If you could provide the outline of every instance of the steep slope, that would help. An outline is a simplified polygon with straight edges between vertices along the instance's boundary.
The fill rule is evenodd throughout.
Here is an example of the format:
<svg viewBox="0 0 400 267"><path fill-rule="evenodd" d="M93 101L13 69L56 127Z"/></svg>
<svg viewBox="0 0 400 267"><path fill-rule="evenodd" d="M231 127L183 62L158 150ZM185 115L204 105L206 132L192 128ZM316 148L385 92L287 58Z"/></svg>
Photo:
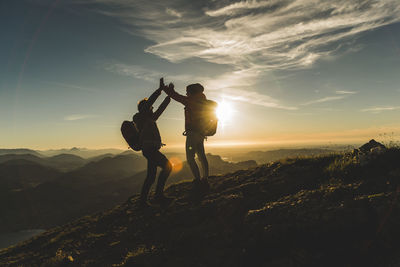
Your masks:
<svg viewBox="0 0 400 267"><path fill-rule="evenodd" d="M166 194L176 197L176 201L166 208L142 208L137 205L137 197L106 212L94 214L49 231L17 246L0 251L0 265L23 266L216 266L400 266L400 236L400 208L398 201L400 170L398 163L400 153L399 149L391 149L380 154L361 159L353 154L286 160L243 171L238 171L222 176L210 177L211 188L208 194L202 197L192 197L190 183L183 182L169 186Z"/></svg>

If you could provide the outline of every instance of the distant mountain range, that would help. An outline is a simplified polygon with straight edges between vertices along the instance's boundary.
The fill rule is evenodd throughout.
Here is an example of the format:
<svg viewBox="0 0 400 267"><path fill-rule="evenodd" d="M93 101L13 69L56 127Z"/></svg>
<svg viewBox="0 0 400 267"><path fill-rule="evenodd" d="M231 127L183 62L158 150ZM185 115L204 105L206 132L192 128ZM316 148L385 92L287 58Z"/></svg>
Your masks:
<svg viewBox="0 0 400 267"><path fill-rule="evenodd" d="M42 155L47 156L53 156L61 154L69 154L78 156L84 158L89 158L99 156L105 154L119 154L124 152L124 150L116 149L94 149L78 148L74 147L70 149L67 149L46 150L36 151Z"/></svg>
<svg viewBox="0 0 400 267"><path fill-rule="evenodd" d="M126 152L118 155L106 154L91 158L85 159L75 155L67 154L61 154L49 157L39 157L32 154L12 154L0 156L0 214L0 232L16 231L26 229L46 229L69 221L75 218L106 209L124 201L132 195L139 193L146 175L147 162L144 157L132 152ZM210 172L214 175L257 166L255 161L232 163L224 161L218 156L209 154ZM173 173L169 179L168 184L183 180L193 180L189 167L183 161L181 171Z"/></svg>
<svg viewBox="0 0 400 267"><path fill-rule="evenodd" d="M34 155L39 157L42 156L40 153L34 150L21 148L22 149L0 149L0 155L13 154L29 154Z"/></svg>

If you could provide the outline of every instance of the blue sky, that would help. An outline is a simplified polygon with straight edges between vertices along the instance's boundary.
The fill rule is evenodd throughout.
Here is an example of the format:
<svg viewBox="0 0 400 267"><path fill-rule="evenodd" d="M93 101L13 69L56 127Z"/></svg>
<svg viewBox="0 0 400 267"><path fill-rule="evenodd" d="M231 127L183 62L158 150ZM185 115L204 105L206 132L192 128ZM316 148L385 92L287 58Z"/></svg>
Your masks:
<svg viewBox="0 0 400 267"><path fill-rule="evenodd" d="M257 1L170 1L82 0L71 1L7 0L0 3L2 41L0 47L0 147L27 147L39 149L79 146L92 148L125 147L119 132L120 121L131 118L136 109L136 102L156 90L159 76L175 83L177 90L183 93L186 85L200 81L205 87L208 98L228 103L234 108L234 116L220 127L216 136L210 139L209 144L268 144L346 142L360 142L389 133L396 139L399 128L400 106L398 102L400 91L400 4L397 0L374 1L317 1L313 0ZM172 147L183 143L183 107L172 102L158 123L165 142Z"/></svg>

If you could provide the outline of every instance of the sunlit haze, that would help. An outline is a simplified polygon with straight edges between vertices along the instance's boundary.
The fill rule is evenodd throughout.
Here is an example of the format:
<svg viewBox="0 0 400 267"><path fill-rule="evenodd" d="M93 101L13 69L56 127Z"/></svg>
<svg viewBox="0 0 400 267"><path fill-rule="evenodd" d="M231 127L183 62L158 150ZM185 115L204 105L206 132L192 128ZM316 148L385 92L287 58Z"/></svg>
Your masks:
<svg viewBox="0 0 400 267"><path fill-rule="evenodd" d="M300 0L278 1L193 1L183 0L161 1L89 0L72 1L52 0L7 0L0 3L0 25L2 36L0 48L0 148L25 148L42 149L77 147L96 148L127 148L120 132L121 121L130 119L137 110L137 102L152 93L158 86L158 79L164 76L166 83L173 82L177 91L184 95L187 84L200 83L204 86L207 98L218 102L219 127L216 135L207 139L206 147L274 146L360 143L373 138L383 141L398 140L400 131L400 74L400 4L399 0L331 1ZM184 148L184 107L173 100L157 122L166 148ZM155 104L155 108L162 102L163 94Z"/></svg>
<svg viewBox="0 0 400 267"><path fill-rule="evenodd" d="M221 127L225 127L226 124L231 123L234 115L234 109L232 105L232 103L226 101L222 101L218 103L218 106L216 112L217 117L219 121L219 123Z"/></svg>

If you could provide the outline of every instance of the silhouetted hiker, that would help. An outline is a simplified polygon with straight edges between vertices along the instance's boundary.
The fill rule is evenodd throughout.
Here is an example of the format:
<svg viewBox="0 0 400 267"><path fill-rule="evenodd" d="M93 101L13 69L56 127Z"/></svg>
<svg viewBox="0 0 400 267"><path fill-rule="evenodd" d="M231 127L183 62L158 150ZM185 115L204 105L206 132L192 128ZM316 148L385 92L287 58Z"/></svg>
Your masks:
<svg viewBox="0 0 400 267"><path fill-rule="evenodd" d="M163 168L158 178L156 189L155 200L160 203L172 200L164 195L163 190L167 179L172 169L172 165L168 159L159 150L162 146L161 137L156 122L157 120L166 108L170 102L170 97L167 96L157 110L153 113L153 105L157 98L159 97L164 86L163 79L160 79L160 86L147 100L146 98L138 102L138 112L133 117L133 121L135 122L140 133L141 145L143 155L147 160L148 165L147 168L147 176L141 191L140 201L142 205L146 205L149 191L156 178L157 166Z"/></svg>
<svg viewBox="0 0 400 267"><path fill-rule="evenodd" d="M205 154L204 143L206 136L215 134L217 120L215 116L213 116L214 120L211 123L210 127L206 126L206 130L204 129L205 125L202 116L206 116L204 112L204 105L212 105L214 111L216 106L216 102L208 100L204 94L204 88L200 83L191 84L186 87L186 96L177 93L174 89L174 86L171 82L168 87L164 86L164 91L172 98L185 106L185 132L182 134L186 136L186 158L194 177L193 181L195 189L197 189L202 185L208 189L209 187L208 181L209 171L209 165ZM196 163L195 158L196 153L203 168L203 176L201 179L199 168Z"/></svg>

